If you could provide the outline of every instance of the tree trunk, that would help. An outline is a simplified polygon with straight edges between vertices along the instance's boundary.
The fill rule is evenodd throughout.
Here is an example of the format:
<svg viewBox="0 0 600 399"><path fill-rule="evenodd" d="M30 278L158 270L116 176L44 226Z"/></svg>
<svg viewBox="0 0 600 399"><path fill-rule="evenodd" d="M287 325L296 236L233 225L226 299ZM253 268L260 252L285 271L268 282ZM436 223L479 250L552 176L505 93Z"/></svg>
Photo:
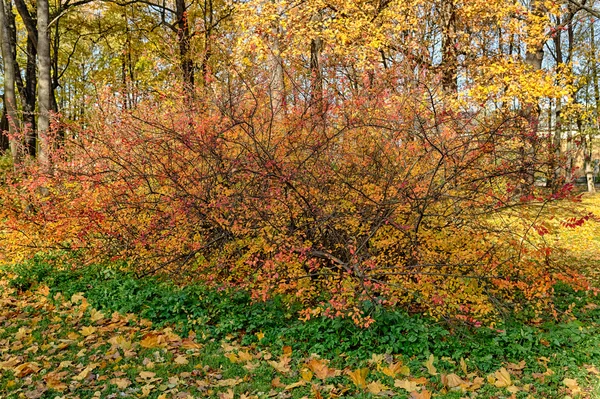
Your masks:
<svg viewBox="0 0 600 399"><path fill-rule="evenodd" d="M456 11L453 1L443 1L442 16L444 23L442 35L442 59L441 64L442 82L442 86L445 92L450 93L457 93L458 89L458 55L456 31Z"/></svg>
<svg viewBox="0 0 600 399"><path fill-rule="evenodd" d="M321 37L316 37L311 39L310 52L310 58L311 100L311 105L315 108L318 115L322 115L323 111L323 82L322 71L319 60L323 45ZM312 18L312 23L320 25L322 18L321 13L317 12Z"/></svg>
<svg viewBox="0 0 600 399"><path fill-rule="evenodd" d="M194 91L194 68L193 61L191 57L191 39L187 12L185 2L185 0L176 0L176 8L177 30L180 60L183 76L183 83L184 89L187 95L193 95Z"/></svg>
<svg viewBox="0 0 600 399"><path fill-rule="evenodd" d="M51 72L50 45L48 25L49 21L49 9L48 0L37 0L37 7L38 53L38 63L39 75L38 88L39 106L38 129L39 145L38 160L44 169L49 170L49 144L48 137L50 125L51 95Z"/></svg>
<svg viewBox="0 0 600 399"><path fill-rule="evenodd" d="M0 0L0 34L2 41L2 55L4 70L4 106L6 110L8 121L9 140L11 153L15 167L20 164L20 150L16 136L18 131L18 122L16 110L15 77L15 62L10 41L10 32L8 24L7 12L10 12L7 5L5 8L4 0Z"/></svg>

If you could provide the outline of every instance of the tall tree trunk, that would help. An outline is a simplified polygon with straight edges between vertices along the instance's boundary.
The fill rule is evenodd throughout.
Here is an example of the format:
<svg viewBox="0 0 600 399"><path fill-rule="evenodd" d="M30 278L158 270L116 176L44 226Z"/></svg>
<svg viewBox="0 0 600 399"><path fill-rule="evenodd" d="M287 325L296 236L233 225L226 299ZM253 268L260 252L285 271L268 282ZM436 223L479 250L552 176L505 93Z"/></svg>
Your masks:
<svg viewBox="0 0 600 399"><path fill-rule="evenodd" d="M8 119L8 128L11 153L15 167L20 164L20 153L19 144L16 135L18 131L18 122L16 108L15 79L15 62L10 41L11 34L9 29L7 12L10 12L9 5L5 6L4 0L0 0L0 33L2 44L2 55L4 70L4 105Z"/></svg>
<svg viewBox="0 0 600 399"><path fill-rule="evenodd" d="M37 0L37 7L38 53L38 62L39 76L38 87L39 107L38 128L39 146L38 159L43 168L49 171L49 144L48 137L50 125L51 95L51 74L50 45L48 25L49 21L49 9L48 0Z"/></svg>
<svg viewBox="0 0 600 399"><path fill-rule="evenodd" d="M36 103L36 88L37 80L36 59L37 51L33 41L28 38L27 45L27 61L25 75L26 78L25 85L22 91L23 121L26 134L25 141L27 153L31 156L36 156L36 147L37 143L36 136L36 117L35 113Z"/></svg>
<svg viewBox="0 0 600 399"><path fill-rule="evenodd" d="M600 116L600 88L598 75L597 60L596 62L597 50L595 40L595 21L592 21L590 28L590 48L592 56L591 59L592 77L593 83L595 104L596 128L598 128L598 123ZM586 139L586 146L584 152L584 167L588 188L588 192L595 193L594 174L594 169L592 165L593 136L590 134L589 143Z"/></svg>
<svg viewBox="0 0 600 399"><path fill-rule="evenodd" d="M285 85L283 63L280 54L280 48L278 34L280 33L276 31L276 35L273 40L272 44L272 48L269 59L269 67L271 71L271 75L269 84L272 112L275 120L279 119L286 113L285 92Z"/></svg>
<svg viewBox="0 0 600 399"><path fill-rule="evenodd" d="M177 31L180 61L183 75L183 84L185 92L189 96L193 96L194 90L194 67L191 55L191 37L185 0L176 0L176 7Z"/></svg>
<svg viewBox="0 0 600 399"><path fill-rule="evenodd" d="M529 132L523 137L525 145L520 154L521 160L521 178L524 182L520 186L518 191L522 194L527 194L533 189L535 177L535 168L532 166L536 164L536 159L538 148L538 133L541 110L538 102L532 104L525 104L523 110L523 116L528 119L529 127ZM525 63L535 71L541 70L544 56L544 41L538 43L527 47L525 57ZM537 17L542 17L544 13L544 5L542 0L531 0L530 5L531 13Z"/></svg>
<svg viewBox="0 0 600 399"><path fill-rule="evenodd" d="M322 70L320 64L320 55L323 45L321 37L316 37L311 39L310 52L310 64L311 94L310 92L311 100L311 105L315 108L318 115L321 116L323 112L323 81ZM322 20L321 12L316 12L311 19L315 25L320 25Z"/></svg>
<svg viewBox="0 0 600 399"><path fill-rule="evenodd" d="M448 93L457 93L458 89L458 58L456 20L456 10L453 1L447 0L442 2L442 20L444 24L442 34L442 60L441 62L442 84L444 91Z"/></svg>

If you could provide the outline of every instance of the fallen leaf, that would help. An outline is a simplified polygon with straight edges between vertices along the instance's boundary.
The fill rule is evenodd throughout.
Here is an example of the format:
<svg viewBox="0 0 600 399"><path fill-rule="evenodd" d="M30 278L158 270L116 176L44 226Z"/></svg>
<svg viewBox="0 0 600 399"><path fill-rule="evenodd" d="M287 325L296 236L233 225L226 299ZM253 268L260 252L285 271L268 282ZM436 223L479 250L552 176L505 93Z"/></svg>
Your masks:
<svg viewBox="0 0 600 399"><path fill-rule="evenodd" d="M407 379L403 380L395 380L394 385L394 387L400 388L410 392L416 391L419 387L417 383L412 381L406 380Z"/></svg>
<svg viewBox="0 0 600 399"><path fill-rule="evenodd" d="M512 383L510 375L506 369L506 368L502 367L502 368L495 372L493 376L497 379L494 383L495 386L499 388L508 387L512 385Z"/></svg>
<svg viewBox="0 0 600 399"><path fill-rule="evenodd" d="M347 371L347 373L350 377L355 386L359 388L365 388L366 386L366 377L369 373L369 369L367 368L363 368L353 371Z"/></svg>
<svg viewBox="0 0 600 399"><path fill-rule="evenodd" d="M306 385L307 382L304 380L300 380L300 381L287 385L286 385L284 389L287 390L291 390L296 388L302 386Z"/></svg>
<svg viewBox="0 0 600 399"><path fill-rule="evenodd" d="M313 376L313 372L310 370L306 368L303 368L300 372L301 377L303 380L308 382L311 381L311 380Z"/></svg>
<svg viewBox="0 0 600 399"><path fill-rule="evenodd" d="M565 378L562 383L569 388L571 394L575 395L581 393L581 389L578 384L577 380L569 378Z"/></svg>
<svg viewBox="0 0 600 399"><path fill-rule="evenodd" d="M525 368L526 364L525 360L521 360L518 364L512 363L508 363L506 367L507 369L512 370L519 371Z"/></svg>
<svg viewBox="0 0 600 399"><path fill-rule="evenodd" d="M92 371L96 368L96 365L94 364L90 364L92 365L89 365L83 370L75 377L73 377L74 380L81 381L88 377Z"/></svg>
<svg viewBox="0 0 600 399"><path fill-rule="evenodd" d="M179 365L186 365L189 363L188 358L182 355L178 355L174 360L174 364L175 363Z"/></svg>
<svg viewBox="0 0 600 399"><path fill-rule="evenodd" d="M311 359L307 364L307 366L314 374L318 379L325 380L336 376L340 374L339 370L332 369L328 367L327 361L319 359Z"/></svg>
<svg viewBox="0 0 600 399"><path fill-rule="evenodd" d="M159 335L152 334L146 336L140 341L140 345L141 347L149 349L163 347L167 345L164 341L164 337L163 337Z"/></svg>
<svg viewBox="0 0 600 399"><path fill-rule="evenodd" d="M143 379L150 379L155 377L156 375L156 373L154 372L147 371L143 371L139 373L139 377Z"/></svg>
<svg viewBox="0 0 600 399"><path fill-rule="evenodd" d="M252 360L253 360L253 355L246 351L239 351L238 354L239 360L242 362L248 362Z"/></svg>
<svg viewBox="0 0 600 399"><path fill-rule="evenodd" d="M467 373L468 374L467 364L466 363L464 359L464 358L461 357L460 361L460 365L461 369L466 377Z"/></svg>
<svg viewBox="0 0 600 399"><path fill-rule="evenodd" d="M383 392L389 391L389 388L383 384L378 381L375 381L370 383L366 386L366 390L371 393L377 395L381 394Z"/></svg>
<svg viewBox="0 0 600 399"><path fill-rule="evenodd" d="M87 337L93 335L97 330L97 328L93 326L85 326L81 328L80 333L85 337Z"/></svg>
<svg viewBox="0 0 600 399"><path fill-rule="evenodd" d="M101 320L104 319L105 315L101 312L95 309L91 309L90 312L90 318L92 322L96 322Z"/></svg>
<svg viewBox="0 0 600 399"><path fill-rule="evenodd" d="M275 377L271 382L271 386L274 388L281 388L285 386L286 385L282 383L280 379L280 377Z"/></svg>
<svg viewBox="0 0 600 399"><path fill-rule="evenodd" d="M430 375L437 375L437 370L433 363L434 363L435 359L434 355L432 354L431 354L426 362L424 362L425 367L426 365L427 370Z"/></svg>
<svg viewBox="0 0 600 399"><path fill-rule="evenodd" d="M232 390L231 388L226 391L228 392L219 393L219 399L234 399L235 394L234 393L233 388Z"/></svg>
<svg viewBox="0 0 600 399"><path fill-rule="evenodd" d="M125 378L114 378L110 380L110 382L118 387L118 388L123 390L124 389L131 385L131 381Z"/></svg>
<svg viewBox="0 0 600 399"><path fill-rule="evenodd" d="M224 387L230 387L235 386L239 384L243 381L241 378L231 378L227 379L224 379L216 382L218 383L214 384L217 386Z"/></svg>
<svg viewBox="0 0 600 399"><path fill-rule="evenodd" d="M279 372L285 374L289 373L291 371L289 363L290 363L291 359L290 357L284 356L277 362L278 361L268 361L268 365L269 364Z"/></svg>
<svg viewBox="0 0 600 399"><path fill-rule="evenodd" d="M411 394L410 399L431 399L432 395L431 392L428 391L424 389L425 390L419 391L421 392L415 391L411 392Z"/></svg>
<svg viewBox="0 0 600 399"><path fill-rule="evenodd" d="M389 377L395 378L398 374L405 375L407 375L406 376L410 374L410 370L407 366L403 365L402 366L402 362L395 362L397 363L393 363L388 366L383 368L382 372L386 375L391 376Z"/></svg>
<svg viewBox="0 0 600 399"><path fill-rule="evenodd" d="M457 375L453 373L446 375L442 375L442 383L449 388L453 388L460 387L464 385L466 385L466 381L465 381Z"/></svg>

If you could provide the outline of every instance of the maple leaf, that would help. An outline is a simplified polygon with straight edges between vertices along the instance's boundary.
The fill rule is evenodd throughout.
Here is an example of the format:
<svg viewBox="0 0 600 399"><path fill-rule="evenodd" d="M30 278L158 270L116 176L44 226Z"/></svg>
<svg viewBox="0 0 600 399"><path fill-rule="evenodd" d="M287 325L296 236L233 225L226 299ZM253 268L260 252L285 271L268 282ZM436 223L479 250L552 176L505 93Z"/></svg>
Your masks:
<svg viewBox="0 0 600 399"><path fill-rule="evenodd" d="M101 312L95 309L90 309L90 320L93 322L97 322L104 319L105 315Z"/></svg>
<svg viewBox="0 0 600 399"><path fill-rule="evenodd" d="M73 377L73 380L81 381L88 377L90 374L97 366L96 364L90 364L80 372L77 376Z"/></svg>
<svg viewBox="0 0 600 399"><path fill-rule="evenodd" d="M375 395L386 394L389 390L389 388L380 382L379 381L375 381L370 383L366 386L366 390L370 393L374 394Z"/></svg>
<svg viewBox="0 0 600 399"><path fill-rule="evenodd" d="M347 373L350 377L355 386L359 388L365 388L367 384L366 383L366 378L369 372L369 368L363 368L353 371L347 371Z"/></svg>
<svg viewBox="0 0 600 399"><path fill-rule="evenodd" d="M462 380L458 375L454 374L449 374L447 375L442 375L442 383L449 388L453 388L460 387L466 385L466 381Z"/></svg>
<svg viewBox="0 0 600 399"><path fill-rule="evenodd" d="M219 399L234 399L235 395L233 389L229 388L226 392L219 393Z"/></svg>
<svg viewBox="0 0 600 399"><path fill-rule="evenodd" d="M506 368L502 367L502 368L495 372L493 376L497 379L494 383L495 386L499 388L508 387L512 385L512 383L510 375L506 369Z"/></svg>
<svg viewBox="0 0 600 399"><path fill-rule="evenodd" d="M426 367L429 374L432 375L437 375L437 370L433 363L434 363L435 359L434 355L432 354L431 354L428 359L428 360L423 363Z"/></svg>
<svg viewBox="0 0 600 399"><path fill-rule="evenodd" d="M217 381L215 385L217 386L224 387L230 387L235 386L239 384L243 381L241 378L228 378L230 379L225 379Z"/></svg>
<svg viewBox="0 0 600 399"><path fill-rule="evenodd" d="M410 399L431 399L432 395L430 391L423 389L425 390L419 391L415 391L411 392L411 394Z"/></svg>
<svg viewBox="0 0 600 399"><path fill-rule="evenodd" d="M140 346L144 348L151 349L156 348L163 347L167 346L164 338L162 335L152 334L147 334L140 342Z"/></svg>
<svg viewBox="0 0 600 399"><path fill-rule="evenodd" d="M386 375L391 376L389 377L395 378L398 374L405 375L405 376L410 375L410 370L408 366L402 365L402 362L395 362L397 363L393 363L388 366L383 368L382 372Z"/></svg>
<svg viewBox="0 0 600 399"><path fill-rule="evenodd" d="M174 360L174 364L175 363L179 365L186 365L189 363L188 358L182 355L178 355Z"/></svg>
<svg viewBox="0 0 600 399"><path fill-rule="evenodd" d="M334 377L340 374L339 370L330 369L327 364L329 363L325 360L317 359L312 358L306 365L308 369L312 371L316 377L322 380L329 378Z"/></svg>
<svg viewBox="0 0 600 399"><path fill-rule="evenodd" d="M14 368L14 375L19 378L21 378L34 373L36 373L42 368L36 363L32 362L28 362L20 365Z"/></svg>
<svg viewBox="0 0 600 399"><path fill-rule="evenodd" d="M394 387L400 388L405 390L409 392L412 392L420 389L419 382L422 382L422 380L409 380L405 379L403 380L395 380L394 385Z"/></svg>
<svg viewBox="0 0 600 399"><path fill-rule="evenodd" d="M93 335L97 330L97 328L93 326L85 326L81 328L80 333L85 337L87 337Z"/></svg>
<svg viewBox="0 0 600 399"><path fill-rule="evenodd" d="M467 364L466 363L464 359L464 358L461 357L460 361L460 365L461 369L466 377L467 373L468 374Z"/></svg>
<svg viewBox="0 0 600 399"><path fill-rule="evenodd" d="M310 370L306 368L303 368L300 372L301 378L305 381L309 382L312 378L313 376L313 372Z"/></svg>
<svg viewBox="0 0 600 399"><path fill-rule="evenodd" d="M290 357L284 356L282 357L281 357L279 361L268 361L268 365L269 364L275 369L279 372L285 374L289 373L291 371L289 363L290 363L291 359Z"/></svg>
<svg viewBox="0 0 600 399"><path fill-rule="evenodd" d="M124 389L131 385L131 381L125 378L114 378L110 380L111 383L115 385L120 389Z"/></svg>
<svg viewBox="0 0 600 399"><path fill-rule="evenodd" d="M306 385L307 382L305 380L301 380L294 383L286 385L284 389L287 391L287 390L291 390L296 388L302 386Z"/></svg>
<svg viewBox="0 0 600 399"><path fill-rule="evenodd" d="M571 394L576 395L580 393L581 393L581 389L579 385L578 384L577 380L569 378L565 378L562 383L570 390Z"/></svg>

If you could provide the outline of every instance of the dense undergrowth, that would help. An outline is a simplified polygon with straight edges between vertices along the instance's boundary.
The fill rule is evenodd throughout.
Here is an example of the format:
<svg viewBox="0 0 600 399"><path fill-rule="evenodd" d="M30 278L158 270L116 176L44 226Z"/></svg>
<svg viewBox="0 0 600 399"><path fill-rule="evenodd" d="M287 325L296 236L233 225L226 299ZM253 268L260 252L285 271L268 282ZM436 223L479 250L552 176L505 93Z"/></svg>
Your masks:
<svg viewBox="0 0 600 399"><path fill-rule="evenodd" d="M290 345L296 350L328 357L344 354L355 361L366 360L373 353L400 353L408 357L424 357L431 353L457 361L461 358L466 358L481 371L489 372L504 363L543 357L561 362L565 366L574 366L600 359L600 298L588 292L576 292L564 284L555 286L553 299L556 314L541 315L533 309L515 314L507 314L505 318L490 326L475 327L453 321L446 322L403 311L372 307L368 310L376 322L368 329L356 327L351 320L320 317L305 321L299 320L300 307L279 297L262 302L253 301L247 292L234 289L216 290L200 285L179 286L156 277L137 278L133 274L121 271L119 265L99 265L81 269L57 268L56 259L39 256L30 261L11 268L14 275L10 284L21 291L40 284L48 285L51 297L57 292L68 298L77 293L83 293L93 307L103 311L135 314L159 327L168 325L185 335L192 331L209 339L237 338L244 345L255 344L269 346Z"/></svg>

